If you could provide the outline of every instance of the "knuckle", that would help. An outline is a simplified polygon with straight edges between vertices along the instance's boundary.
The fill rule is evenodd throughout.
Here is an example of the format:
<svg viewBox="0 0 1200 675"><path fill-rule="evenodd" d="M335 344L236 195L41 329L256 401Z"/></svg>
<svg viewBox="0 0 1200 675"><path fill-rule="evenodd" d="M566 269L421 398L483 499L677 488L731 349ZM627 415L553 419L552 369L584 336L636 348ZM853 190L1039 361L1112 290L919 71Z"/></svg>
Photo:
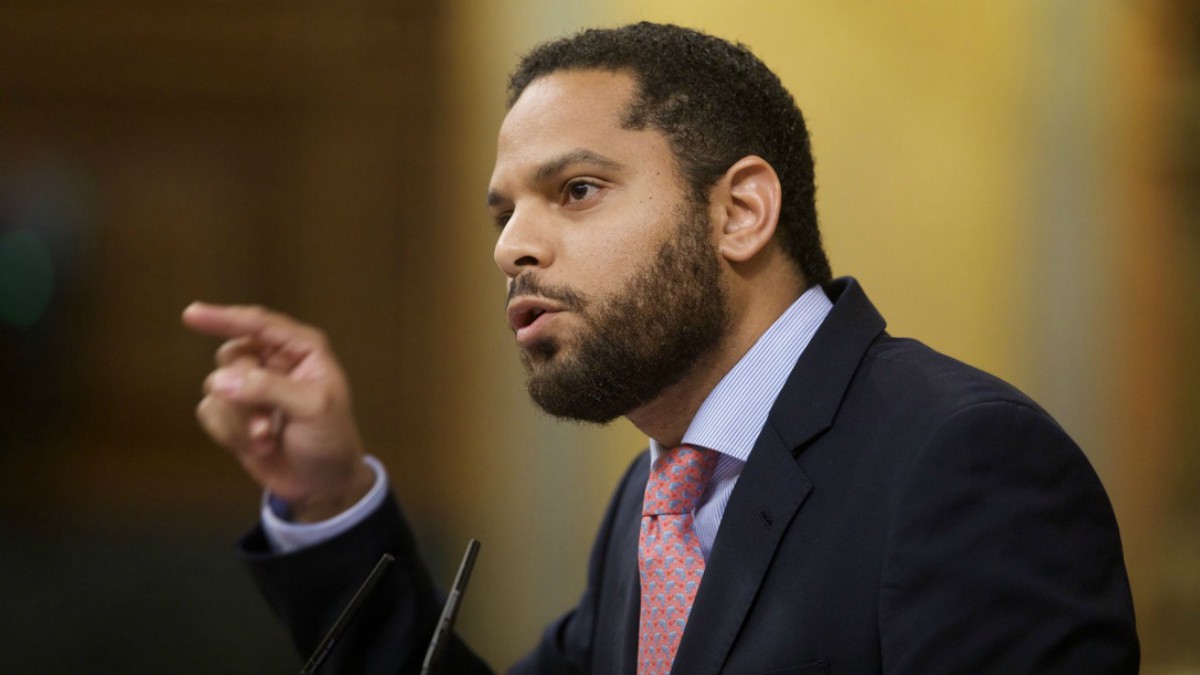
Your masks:
<svg viewBox="0 0 1200 675"><path fill-rule="evenodd" d="M207 395L212 393L214 386L214 381L217 371L213 371L206 376L202 383L202 392L206 395L205 399L200 402L200 406L198 406L198 410L207 404L208 399Z"/></svg>
<svg viewBox="0 0 1200 675"><path fill-rule="evenodd" d="M323 350L327 350L329 345L329 339L327 334L321 329L314 327L310 327L308 331L309 334L308 339L316 348Z"/></svg>
<svg viewBox="0 0 1200 675"><path fill-rule="evenodd" d="M237 356L244 341L238 337L224 342L217 350L214 356L214 360L218 366L224 366Z"/></svg>
<svg viewBox="0 0 1200 675"><path fill-rule="evenodd" d="M219 445L228 447L233 440L226 427L222 422L223 418L220 412L218 403L209 397L205 397L197 406L195 413L198 421L203 430L209 435L211 439Z"/></svg>
<svg viewBox="0 0 1200 675"><path fill-rule="evenodd" d="M245 395L252 397L258 397L263 395L266 391L268 387L268 379L265 372L258 368L253 368L246 371L243 376L243 381L242 390Z"/></svg>

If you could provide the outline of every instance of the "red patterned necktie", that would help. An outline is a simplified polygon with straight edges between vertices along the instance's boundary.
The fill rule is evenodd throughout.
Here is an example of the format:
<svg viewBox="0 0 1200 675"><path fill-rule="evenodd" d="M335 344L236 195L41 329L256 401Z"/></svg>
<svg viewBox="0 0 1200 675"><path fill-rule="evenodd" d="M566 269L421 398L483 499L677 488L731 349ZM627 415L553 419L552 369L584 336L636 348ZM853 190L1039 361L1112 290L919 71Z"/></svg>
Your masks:
<svg viewBox="0 0 1200 675"><path fill-rule="evenodd" d="M718 460L718 452L683 445L667 452L653 465L645 493L639 543L639 566L641 585L641 608L637 675L665 675L669 672L705 567L702 551L694 529L693 510L705 490Z"/></svg>

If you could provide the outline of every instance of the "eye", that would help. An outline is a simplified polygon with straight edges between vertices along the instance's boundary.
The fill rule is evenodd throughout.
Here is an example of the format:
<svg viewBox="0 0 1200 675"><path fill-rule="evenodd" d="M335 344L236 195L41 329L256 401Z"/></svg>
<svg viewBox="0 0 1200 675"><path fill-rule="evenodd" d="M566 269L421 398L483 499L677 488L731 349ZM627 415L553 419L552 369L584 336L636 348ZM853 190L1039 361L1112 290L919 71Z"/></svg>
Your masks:
<svg viewBox="0 0 1200 675"><path fill-rule="evenodd" d="M574 179L566 184L565 191L565 199L569 202L576 202L583 201L595 196L601 190L600 186L589 180L585 179Z"/></svg>

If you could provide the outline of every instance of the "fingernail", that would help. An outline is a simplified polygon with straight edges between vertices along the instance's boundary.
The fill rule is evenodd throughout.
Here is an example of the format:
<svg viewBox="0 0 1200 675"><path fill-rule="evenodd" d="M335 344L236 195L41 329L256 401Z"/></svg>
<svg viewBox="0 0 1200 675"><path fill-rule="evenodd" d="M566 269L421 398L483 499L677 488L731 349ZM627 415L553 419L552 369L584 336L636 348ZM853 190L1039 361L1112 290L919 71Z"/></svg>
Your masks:
<svg viewBox="0 0 1200 675"><path fill-rule="evenodd" d="M235 393L244 385L244 378L238 374L226 372L222 372L215 375L213 381L213 386L216 391L226 393Z"/></svg>
<svg viewBox="0 0 1200 675"><path fill-rule="evenodd" d="M261 417L256 417L250 422L249 432L251 439L259 439L267 437L271 431L271 423L269 419Z"/></svg>

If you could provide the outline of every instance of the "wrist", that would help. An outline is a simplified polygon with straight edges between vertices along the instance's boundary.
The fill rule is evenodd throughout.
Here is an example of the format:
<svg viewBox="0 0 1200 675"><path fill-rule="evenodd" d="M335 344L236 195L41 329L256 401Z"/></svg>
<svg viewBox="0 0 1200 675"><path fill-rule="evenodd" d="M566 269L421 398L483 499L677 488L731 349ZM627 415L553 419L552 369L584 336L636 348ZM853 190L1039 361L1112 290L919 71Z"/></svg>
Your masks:
<svg viewBox="0 0 1200 675"><path fill-rule="evenodd" d="M347 509L327 519L309 523L298 522L292 518L290 503L278 494L268 491L264 494L261 511L261 524L272 551L278 554L289 554L330 540L357 526L383 505L389 492L386 470L377 458L367 455L362 460L372 473L374 482L367 495Z"/></svg>
<svg viewBox="0 0 1200 675"><path fill-rule="evenodd" d="M289 502L289 521L299 524L311 524L331 519L350 509L365 497L371 490L377 479L376 472L365 462L360 460L356 462L354 467L345 479L338 482L337 486L314 494L306 498Z"/></svg>

